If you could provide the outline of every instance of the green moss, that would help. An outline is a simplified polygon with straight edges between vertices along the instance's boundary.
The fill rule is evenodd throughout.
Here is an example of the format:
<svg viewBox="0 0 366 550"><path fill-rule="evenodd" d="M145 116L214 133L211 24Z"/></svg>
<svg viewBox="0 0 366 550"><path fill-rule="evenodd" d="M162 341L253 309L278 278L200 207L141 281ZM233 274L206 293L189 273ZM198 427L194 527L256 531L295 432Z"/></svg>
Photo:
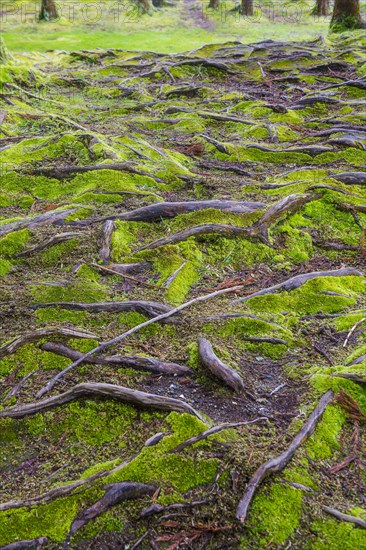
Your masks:
<svg viewBox="0 0 366 550"><path fill-rule="evenodd" d="M312 532L316 534L317 538L312 541L312 548L316 550L356 550L366 550L366 538L363 530L349 523L342 522L332 519L319 519L312 523L311 528Z"/></svg>
<svg viewBox="0 0 366 550"><path fill-rule="evenodd" d="M111 242L112 246L112 251L111 256L114 261L118 262L123 260L125 256L131 253L131 249L130 245L135 241L136 234L135 231L137 226L133 223L121 221L116 221L116 229L113 233Z"/></svg>
<svg viewBox="0 0 366 550"><path fill-rule="evenodd" d="M365 317L365 312L361 312L359 313L350 313L349 315L345 315L335 319L333 322L335 327L338 331L343 331L351 329L354 325L355 323L359 321Z"/></svg>
<svg viewBox="0 0 366 550"><path fill-rule="evenodd" d="M300 466L293 466L285 468L285 474L285 479L290 482L299 483L305 486L313 489L318 491L318 486L316 482L311 477L307 468Z"/></svg>
<svg viewBox="0 0 366 550"><path fill-rule="evenodd" d="M253 311L270 311L274 313L279 313L285 311L292 311L302 315L316 313L320 311L330 313L339 311L344 308L355 303L357 296L365 291L362 277L352 276L344 277L321 277L310 280L299 288L289 292L282 292L278 294L269 294L252 298L246 302ZM332 291L344 296L329 295L324 293Z"/></svg>
<svg viewBox="0 0 366 550"><path fill-rule="evenodd" d="M74 250L78 246L79 242L77 239L70 239L70 240L53 246L41 254L41 261L45 267L50 267L55 265L61 262L63 263L67 258L68 254Z"/></svg>
<svg viewBox="0 0 366 550"><path fill-rule="evenodd" d="M33 285L30 289L33 300L38 303L41 302L94 302L103 301L106 297L108 291L107 287L98 283L98 282L82 280L78 280L73 283L66 286Z"/></svg>
<svg viewBox="0 0 366 550"><path fill-rule="evenodd" d="M357 359L365 354L366 354L366 344L364 344L356 348L347 358L346 357L345 363L348 364L352 363L355 359Z"/></svg>
<svg viewBox="0 0 366 550"><path fill-rule="evenodd" d="M12 263L8 260L0 258L0 277L4 277L10 271L12 267Z"/></svg>
<svg viewBox="0 0 366 550"><path fill-rule="evenodd" d="M22 508L0 512L0 544L3 545L19 540L28 540L36 538L40 536L46 536L52 541L60 543L64 541L68 533L70 526L78 511L78 501L81 497L73 496L57 500L47 505L42 505L30 508Z"/></svg>
<svg viewBox="0 0 366 550"><path fill-rule="evenodd" d="M44 308L36 311L36 315L38 323L63 322L69 322L74 324L77 326L85 326L85 322L89 315L85 312L79 311L74 311L62 310L55 308Z"/></svg>
<svg viewBox="0 0 366 550"><path fill-rule="evenodd" d="M11 257L18 252L22 251L25 245L28 241L30 237L30 232L26 229L13 232L0 239L0 256Z"/></svg>
<svg viewBox="0 0 366 550"><path fill-rule="evenodd" d="M114 459L116 460L112 460L101 463L96 464L85 470L84 471L82 475L81 474L80 479L85 479L101 471L108 471L112 469L116 466L121 462L121 459Z"/></svg>
<svg viewBox="0 0 366 550"><path fill-rule="evenodd" d="M208 427L194 416L185 414L171 413L166 419L173 433L162 440L155 446L144 448L138 457L117 473L110 476L106 479L106 483L126 480L153 483L155 482L162 486L163 490L181 493L199 485L211 482L217 470L217 459L192 458L183 454L167 454L169 450L173 448L186 439L203 431Z"/></svg>
<svg viewBox="0 0 366 550"><path fill-rule="evenodd" d="M255 538L255 541L258 548L266 547L269 543L283 545L294 532L298 526L301 518L302 506L302 496L301 491L290 486L277 484L273 484L268 490L262 491L254 498L252 507L249 513L247 526L249 530L251 537Z"/></svg>
<svg viewBox="0 0 366 550"><path fill-rule="evenodd" d="M75 439L88 445L98 446L102 446L118 439L119 447L125 447L124 433L131 425L137 417L136 409L131 405L110 401L103 401L87 400L80 402L73 402L67 406L66 411L65 419L62 423L62 430L67 430Z"/></svg>
<svg viewBox="0 0 366 550"><path fill-rule="evenodd" d="M16 367L21 367L17 374L19 376L23 376L28 373L38 369L47 370L61 370L67 366L71 361L69 359L47 352L41 350L36 346L32 344L29 344L19 349L16 353L4 358L0 360L0 376L4 377L14 371Z"/></svg>
<svg viewBox="0 0 366 550"><path fill-rule="evenodd" d="M295 263L300 263L309 259L312 255L313 249L311 236L306 232L293 228L288 225L279 227L278 232L285 235L285 246L282 252L287 259Z"/></svg>
<svg viewBox="0 0 366 550"><path fill-rule="evenodd" d="M335 450L340 449L340 444L339 440L342 427L345 420L345 414L340 408L333 406L328 406L323 415L322 419L318 425L315 432L309 439L306 448L311 459L321 459L330 458Z"/></svg>
<svg viewBox="0 0 366 550"><path fill-rule="evenodd" d="M191 287L197 280L198 276L197 272L195 268L191 262L187 262L177 275L172 283L170 284L166 293L166 297L167 301L173 304L179 304L183 302Z"/></svg>

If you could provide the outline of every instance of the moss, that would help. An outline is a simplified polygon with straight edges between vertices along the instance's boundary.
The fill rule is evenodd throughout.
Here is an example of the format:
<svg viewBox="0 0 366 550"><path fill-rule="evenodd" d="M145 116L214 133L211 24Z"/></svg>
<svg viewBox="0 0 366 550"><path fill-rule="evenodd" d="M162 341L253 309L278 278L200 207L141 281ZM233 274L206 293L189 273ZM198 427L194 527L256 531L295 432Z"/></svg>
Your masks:
<svg viewBox="0 0 366 550"><path fill-rule="evenodd" d="M281 545L292 535L298 526L301 518L302 506L302 496L301 491L290 486L277 484L273 484L268 490L263 491L255 497L248 517L247 524L251 537L255 538L257 547L266 547L269 543Z"/></svg>
<svg viewBox="0 0 366 550"><path fill-rule="evenodd" d="M163 497L168 492L182 493L192 488L213 481L217 468L217 460L212 458L206 459L199 457L193 458L180 454L167 454L167 452L184 440L203 431L208 427L195 417L187 414L171 413L166 419L173 433L162 440L155 446L144 448L138 457L117 473L110 476L106 479L106 483L126 480L152 483L156 482L163 487Z"/></svg>
<svg viewBox="0 0 366 550"><path fill-rule="evenodd" d="M28 540L36 538L40 536L46 536L52 541L60 543L66 538L71 524L77 513L78 509L78 501L81 497L73 496L57 500L47 505L42 505L30 508L22 508L0 512L0 544L3 545L19 540Z"/></svg>
<svg viewBox="0 0 366 550"><path fill-rule="evenodd" d="M21 367L17 372L17 376L23 376L37 369L48 370L61 370L67 366L70 362L68 359L54 354L42 351L36 346L32 344L29 344L19 349L16 353L4 358L0 360L0 377L6 376L12 372L18 367Z"/></svg>
<svg viewBox="0 0 366 550"><path fill-rule="evenodd" d="M352 276L344 277L321 277L310 280L299 288L289 292L282 292L278 294L271 294L255 297L247 301L248 306L254 311L270 311L274 313L279 313L285 311L292 311L302 315L317 313L320 311L330 313L339 311L344 308L355 303L357 296L365 291L362 277ZM328 295L324 293L331 291L345 296Z"/></svg>
<svg viewBox="0 0 366 550"><path fill-rule="evenodd" d="M137 417L136 409L131 405L110 401L104 401L87 400L80 402L73 402L66 407L65 418L62 423L61 431L67 430L71 437L74 437L77 441L94 446L102 446L113 441L118 440L120 447L125 447L126 443L124 439L125 430L130 427L133 422Z"/></svg>
<svg viewBox="0 0 366 550"><path fill-rule="evenodd" d="M108 471L112 469L120 463L122 461L119 459L114 459L116 460L112 460L101 463L96 464L85 470L84 471L82 475L81 474L80 479L85 479L99 472L104 471Z"/></svg>
<svg viewBox="0 0 366 550"><path fill-rule="evenodd" d="M340 408L333 406L328 406L324 413L322 418L316 429L316 431L309 439L306 448L311 459L321 459L330 458L334 452L340 448L340 444L339 440L342 427L345 420L345 414Z"/></svg>
<svg viewBox="0 0 366 550"><path fill-rule="evenodd" d="M70 240L53 246L41 254L41 261L45 267L50 267L55 265L61 262L63 263L67 258L68 254L74 250L78 246L79 242L77 239L70 239Z"/></svg>
<svg viewBox="0 0 366 550"><path fill-rule="evenodd" d="M6 276L9 271L10 271L12 267L12 263L8 260L0 258L0 277L2 277Z"/></svg>
<svg viewBox="0 0 366 550"><path fill-rule="evenodd" d="M23 250L25 245L28 241L30 237L30 232L26 229L13 232L0 239L0 256L11 257L15 254Z"/></svg>
<svg viewBox="0 0 366 550"><path fill-rule="evenodd" d="M112 248L111 258L117 262L122 261L125 257L127 255L131 253L131 249L130 245L135 241L136 235L136 226L134 223L121 221L116 221L116 229L113 233L111 242Z"/></svg>
<svg viewBox="0 0 366 550"><path fill-rule="evenodd" d="M352 363L354 360L366 354L366 344L365 344L358 347L346 358L345 363L348 364Z"/></svg>
<svg viewBox="0 0 366 550"><path fill-rule="evenodd" d="M98 283L98 282L82 280L78 280L73 283L66 286L31 285L30 289L33 300L38 303L41 302L93 302L103 301L106 297L108 291L107 287Z"/></svg>
<svg viewBox="0 0 366 550"><path fill-rule="evenodd" d="M311 531L316 534L317 539L312 541L312 548L316 550L356 550L366 550L366 538L363 530L349 523L342 522L332 519L319 519L311 524Z"/></svg>
<svg viewBox="0 0 366 550"><path fill-rule="evenodd" d="M191 287L198 279L198 275L196 270L194 266L191 262L187 262L177 275L174 280L170 285L166 293L166 297L167 301L175 305L179 304L183 302Z"/></svg>
<svg viewBox="0 0 366 550"><path fill-rule="evenodd" d="M366 396L363 388L350 380L330 375L334 374L347 372L360 373L364 374L362 365L354 365L356 366L325 368L320 369L322 370L315 369L314 373L311 378L311 384L319 393L323 393L329 389L332 389L336 394L343 389L355 400L364 414L366 414Z"/></svg>
<svg viewBox="0 0 366 550"><path fill-rule="evenodd" d="M85 326L85 322L89 315L85 312L62 310L55 308L44 308L36 311L36 315L38 323L63 322L67 322L75 324L77 326Z"/></svg>
<svg viewBox="0 0 366 550"><path fill-rule="evenodd" d="M299 483L305 486L313 489L318 491L318 486L316 482L311 477L307 468L302 466L292 466L286 468L285 472L285 479L290 482Z"/></svg>
<svg viewBox="0 0 366 550"><path fill-rule="evenodd" d="M300 263L306 261L312 256L313 250L311 236L307 233L298 229L293 228L288 225L283 225L278 230L279 233L285 235L285 246L282 252L289 261L296 263Z"/></svg>
<svg viewBox="0 0 366 550"><path fill-rule="evenodd" d="M351 313L347 315L342 316L338 318L334 319L333 323L337 331L343 331L351 329L354 325L356 323L361 320L365 317L365 311L358 313Z"/></svg>

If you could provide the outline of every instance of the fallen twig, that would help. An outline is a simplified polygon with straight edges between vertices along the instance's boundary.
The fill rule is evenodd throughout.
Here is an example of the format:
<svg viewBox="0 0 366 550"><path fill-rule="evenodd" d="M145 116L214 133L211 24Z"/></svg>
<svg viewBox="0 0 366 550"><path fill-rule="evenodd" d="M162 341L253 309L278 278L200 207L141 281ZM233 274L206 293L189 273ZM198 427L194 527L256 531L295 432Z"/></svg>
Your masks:
<svg viewBox="0 0 366 550"><path fill-rule="evenodd" d="M229 429L240 427L246 425L252 424L261 421L268 421L268 417L260 417L253 420L249 421L234 423L227 423L210 428L207 430L182 442L178 446L168 452L171 453L176 453L180 452L187 447L194 444L198 442L206 439L210 436L218 433L224 430Z"/></svg>
<svg viewBox="0 0 366 550"><path fill-rule="evenodd" d="M343 347L346 347L350 338L358 326L359 326L366 321L366 317L363 317L362 319L355 323L348 333L346 338L343 344Z"/></svg>
<svg viewBox="0 0 366 550"><path fill-rule="evenodd" d="M85 361L87 363L103 365L116 365L119 367L131 368L161 374L181 376L182 375L191 375L195 372L189 367L171 362L161 361L155 358L139 356L124 356L115 355L111 356L94 356L86 358ZM48 342L40 346L42 350L60 355L68 358L74 361L82 357L83 353L70 348L63 344L52 342Z"/></svg>

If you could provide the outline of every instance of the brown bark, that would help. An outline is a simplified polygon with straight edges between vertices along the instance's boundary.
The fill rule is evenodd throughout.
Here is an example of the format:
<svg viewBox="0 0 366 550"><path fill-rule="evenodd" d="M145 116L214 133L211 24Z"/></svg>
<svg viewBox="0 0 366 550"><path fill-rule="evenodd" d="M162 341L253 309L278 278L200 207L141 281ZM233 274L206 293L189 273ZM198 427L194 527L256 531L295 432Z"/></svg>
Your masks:
<svg viewBox="0 0 366 550"><path fill-rule="evenodd" d="M219 0L210 0L208 8L209 7L211 9L215 9L215 10L219 8L219 4L220 4Z"/></svg>
<svg viewBox="0 0 366 550"><path fill-rule="evenodd" d="M39 20L42 21L48 21L58 19L58 14L56 5L54 1L55 0L42 0L41 4L41 8L39 16Z"/></svg>
<svg viewBox="0 0 366 550"><path fill-rule="evenodd" d="M248 16L252 16L254 15L253 4L253 0L242 0L241 3L241 11L242 15Z"/></svg>
<svg viewBox="0 0 366 550"><path fill-rule="evenodd" d="M338 26L340 27L340 30L356 28L360 26L362 21L360 11L360 4L359 0L335 0L334 4L332 17L330 26L333 29Z"/></svg>
<svg viewBox="0 0 366 550"><path fill-rule="evenodd" d="M329 7L329 0L316 0L316 3L312 12L312 15L319 16L326 16L328 15Z"/></svg>

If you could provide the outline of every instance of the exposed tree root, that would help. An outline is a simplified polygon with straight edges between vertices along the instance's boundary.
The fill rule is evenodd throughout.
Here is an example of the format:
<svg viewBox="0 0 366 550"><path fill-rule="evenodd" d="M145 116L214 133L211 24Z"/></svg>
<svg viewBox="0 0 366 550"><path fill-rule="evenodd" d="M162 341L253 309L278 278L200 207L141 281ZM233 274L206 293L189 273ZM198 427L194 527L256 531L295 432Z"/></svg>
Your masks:
<svg viewBox="0 0 366 550"><path fill-rule="evenodd" d="M157 486L140 483L136 482L126 481L125 482L109 484L104 487L106 491L105 495L99 500L91 506L82 512L80 516L74 520L70 528L69 536L73 535L91 520L97 517L103 513L109 508L127 500L137 499L146 496L151 496L157 491Z"/></svg>
<svg viewBox="0 0 366 550"><path fill-rule="evenodd" d="M66 327L51 327L44 329L36 330L17 337L11 341L2 345L0 348L0 359L6 356L14 353L21 347L28 344L36 342L45 338L52 337L84 338L89 339L96 339L97 336L83 329L74 329Z"/></svg>
<svg viewBox="0 0 366 550"><path fill-rule="evenodd" d="M339 378L343 378L349 380L362 386L366 386L366 377L353 373L333 373L331 376ZM352 362L353 366L355 364L361 363L363 361ZM365 362L366 358L366 355L365 355L358 359L362 358Z"/></svg>
<svg viewBox="0 0 366 550"><path fill-rule="evenodd" d="M168 452L172 453L176 453L180 452L189 446L206 439L210 436L218 433L226 429L230 429L240 427L246 425L252 424L261 421L268 421L268 417L260 417L253 420L244 422L232 423L228 423L216 426L213 427L199 434L184 441L176 447Z"/></svg>
<svg viewBox="0 0 366 550"><path fill-rule="evenodd" d="M366 529L366 521L358 517L346 514L343 513L331 507L330 507L323 505L322 508L325 512L331 515L340 521L349 522L354 524L361 528Z"/></svg>
<svg viewBox="0 0 366 550"><path fill-rule="evenodd" d="M26 549L33 550L37 550L42 546L48 543L48 541L47 537L38 537L37 539L20 541L15 542L1 547L1 550L28 550Z"/></svg>
<svg viewBox="0 0 366 550"><path fill-rule="evenodd" d="M131 368L150 372L158 374L177 375L191 375L195 372L191 368L178 364L170 362L165 362L154 358L139 356L122 356L115 355L111 356L93 356L85 359L86 363L105 365L116 365L119 367ZM48 342L41 346L42 350L63 356L75 361L79 359L84 355L83 353L72 349L61 343Z"/></svg>
<svg viewBox="0 0 366 550"><path fill-rule="evenodd" d="M104 225L103 234L102 245L101 249L99 253L99 257L105 264L110 262L111 246L111 241L115 226L112 220L107 220Z"/></svg>
<svg viewBox="0 0 366 550"><path fill-rule="evenodd" d="M326 408L333 398L334 394L332 390L328 390L321 398L301 430L297 434L286 451L277 457L268 461L260 466L256 471L249 482L237 508L236 517L241 523L245 522L250 504L257 489L263 480L269 475L283 470L291 459L297 450L310 436L314 431Z"/></svg>
<svg viewBox="0 0 366 550"><path fill-rule="evenodd" d="M344 172L346 173L331 174L332 177L338 181L339 181L347 185L365 185L366 183L366 172Z"/></svg>
<svg viewBox="0 0 366 550"><path fill-rule="evenodd" d="M0 410L0 418L21 418L51 409L77 399L84 397L105 397L118 400L129 403L142 408L151 408L161 410L183 412L191 414L206 422L198 411L197 411L187 403L181 400L149 393L111 384L99 383L82 383L61 394L32 403L24 404L6 409Z"/></svg>
<svg viewBox="0 0 366 550"><path fill-rule="evenodd" d="M199 356L202 364L207 368L208 368L213 375L221 380L228 386L235 390L236 392L240 392L244 390L244 383L239 373L234 370L220 360L214 353L211 343L206 338L198 338Z"/></svg>
<svg viewBox="0 0 366 550"><path fill-rule="evenodd" d="M105 219L113 219L117 220L152 222L159 221L164 218L171 218L183 214L211 208L234 213L246 213L266 207L265 203L260 202L242 201L209 200L205 201L166 202L156 203L128 212L111 216Z"/></svg>
<svg viewBox="0 0 366 550"><path fill-rule="evenodd" d="M100 345L86 353L83 357L74 362L60 372L47 383L47 385L38 392L37 397L40 397L52 389L56 382L68 372L87 358L97 353L102 352L109 347L118 343L134 333L151 324L168 318L185 309L195 304L212 299L220 295L229 293L230 292L235 292L242 288L242 284L238 286L216 291L193 299L169 311L135 326L118 336Z"/></svg>
<svg viewBox="0 0 366 550"><path fill-rule="evenodd" d="M232 238L237 236L255 240L260 240L268 244L268 227L283 216L289 214L316 198L314 195L296 195L290 195L279 201L270 207L256 223L249 227L239 227L222 224L206 224L199 226L192 227L176 233L168 237L159 239L140 248L138 251L155 249L159 247L181 242L193 236L197 236L209 234L217 234L222 235L228 238Z"/></svg>
<svg viewBox="0 0 366 550"><path fill-rule="evenodd" d="M206 224L199 226L193 227L176 233L168 237L159 239L139 248L137 252L144 250L150 250L171 244L175 244L184 241L193 236L197 236L211 234L217 234L228 238L232 238L236 236L249 237L250 233L248 229L222 224Z"/></svg>
<svg viewBox="0 0 366 550"><path fill-rule="evenodd" d="M354 268L339 268L341 269L334 270L315 272L306 273L295 276L280 283L245 296L234 301L233 303L239 303L244 302L254 297L270 294L278 290L285 291L291 291L303 285L310 280L315 278L322 277L358 276L362 276L362 273Z"/></svg>
<svg viewBox="0 0 366 550"><path fill-rule="evenodd" d="M33 218L29 218L22 220L5 224L0 226L0 236L2 236L21 229L26 228L32 229L36 227L40 227L45 225L56 224L60 223L67 217L78 210L74 207L73 209L63 210L58 210L52 211L45 213Z"/></svg>
<svg viewBox="0 0 366 550"><path fill-rule="evenodd" d="M61 233L50 238L19 253L15 254L15 257L25 257L44 250L45 249L69 240L79 238L85 236L79 232L64 232L66 233Z"/></svg>
<svg viewBox="0 0 366 550"><path fill-rule="evenodd" d="M262 151L274 153L300 153L307 154L314 157L323 153L330 152L334 150L330 147L314 145L305 145L305 144L301 147L296 147L281 149L277 149L271 148L256 144L246 146L249 148L254 148Z"/></svg>
<svg viewBox="0 0 366 550"><path fill-rule="evenodd" d="M125 302L112 302L90 303L64 302L37 303L30 306L33 310L52 307L53 308L58 308L76 311L85 311L93 313L108 312L112 312L135 311L153 318L163 313L172 311L170 307L156 302L140 301L127 301Z"/></svg>
<svg viewBox="0 0 366 550"><path fill-rule="evenodd" d="M356 365L361 363L365 361L366 361L366 354L364 354L360 356L354 360L349 364L353 365Z"/></svg>

